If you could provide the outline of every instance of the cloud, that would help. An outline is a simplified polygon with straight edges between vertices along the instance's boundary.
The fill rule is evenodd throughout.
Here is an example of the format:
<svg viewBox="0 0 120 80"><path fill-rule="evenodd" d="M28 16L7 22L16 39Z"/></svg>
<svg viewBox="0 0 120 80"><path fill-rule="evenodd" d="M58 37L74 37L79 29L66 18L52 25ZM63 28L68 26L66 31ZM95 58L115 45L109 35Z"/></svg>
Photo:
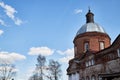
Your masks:
<svg viewBox="0 0 120 80"><path fill-rule="evenodd" d="M5 22L1 19L0 20L0 24L4 26L6 26Z"/></svg>
<svg viewBox="0 0 120 80"><path fill-rule="evenodd" d="M1 35L5 32L3 30L0 30L0 35Z"/></svg>
<svg viewBox="0 0 120 80"><path fill-rule="evenodd" d="M62 51L58 50L57 53L60 53L58 54L65 56L59 59L60 61L61 62L68 63L68 61L74 57L74 48L70 48L72 49L68 49L64 51Z"/></svg>
<svg viewBox="0 0 120 80"><path fill-rule="evenodd" d="M68 63L69 60L73 58L73 56L68 56L58 59L61 61L59 62Z"/></svg>
<svg viewBox="0 0 120 80"><path fill-rule="evenodd" d="M20 25L24 22L18 18L17 18L14 20L16 25Z"/></svg>
<svg viewBox="0 0 120 80"><path fill-rule="evenodd" d="M15 18L15 13L16 13L18 12L14 9L16 8L11 7L13 6L8 5L3 2L0 2L0 5L4 10L7 16L12 19L15 23L16 25L20 25L24 22L23 21L16 17Z"/></svg>
<svg viewBox="0 0 120 80"><path fill-rule="evenodd" d="M55 51L47 47L33 47L31 48L30 49L30 50L28 54L31 55L39 55L48 56L53 54L54 52Z"/></svg>
<svg viewBox="0 0 120 80"><path fill-rule="evenodd" d="M6 62L7 63L14 63L16 61L23 60L27 58L23 55L16 53L12 52L12 53L2 51L1 53L0 51L0 63Z"/></svg>
<svg viewBox="0 0 120 80"><path fill-rule="evenodd" d="M82 9L75 9L74 12L75 14L79 14L82 13Z"/></svg>

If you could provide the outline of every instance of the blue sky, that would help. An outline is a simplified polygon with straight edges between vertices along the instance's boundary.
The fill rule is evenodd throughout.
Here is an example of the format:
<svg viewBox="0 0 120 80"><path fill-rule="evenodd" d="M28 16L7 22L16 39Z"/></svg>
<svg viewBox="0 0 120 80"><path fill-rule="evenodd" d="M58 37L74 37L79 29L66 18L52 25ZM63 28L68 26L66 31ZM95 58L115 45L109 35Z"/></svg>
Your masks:
<svg viewBox="0 0 120 80"><path fill-rule="evenodd" d="M67 61L71 58L73 57L73 49L74 45L73 44L73 40L76 34L76 33L83 24L85 24L86 20L85 16L88 11L88 6L90 6L91 10L94 14L94 18L96 23L100 24L104 28L111 38L112 43L114 40L120 32L120 19L120 7L119 9L120 1L118 0L99 0L101 1L95 0L0 0L0 55L2 59L3 57L8 58L10 62L15 64L18 71L16 78L18 80L25 80L29 78L32 73L32 69L33 71L35 67L36 62L37 63L36 59L38 54L44 53L44 57L45 55L48 60L53 59L59 61L62 65L63 74L66 74L66 69L68 65ZM68 75L64 75L62 79L62 80L66 80ZM12 59L9 57L12 56Z"/></svg>

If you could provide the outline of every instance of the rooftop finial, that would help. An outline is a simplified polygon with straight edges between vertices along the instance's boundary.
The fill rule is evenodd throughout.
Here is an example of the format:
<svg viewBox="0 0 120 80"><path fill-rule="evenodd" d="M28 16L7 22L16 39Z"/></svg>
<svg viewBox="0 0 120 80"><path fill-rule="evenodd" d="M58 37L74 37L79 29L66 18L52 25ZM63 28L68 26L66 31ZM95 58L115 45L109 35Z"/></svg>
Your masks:
<svg viewBox="0 0 120 80"><path fill-rule="evenodd" d="M91 12L90 7L89 5L88 8L89 12Z"/></svg>

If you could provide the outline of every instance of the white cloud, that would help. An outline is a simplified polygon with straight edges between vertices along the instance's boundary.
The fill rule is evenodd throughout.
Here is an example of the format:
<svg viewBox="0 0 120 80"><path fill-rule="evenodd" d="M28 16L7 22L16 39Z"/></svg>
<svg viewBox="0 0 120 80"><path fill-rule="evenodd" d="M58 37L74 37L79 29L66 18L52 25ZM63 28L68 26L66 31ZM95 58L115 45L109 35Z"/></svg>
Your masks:
<svg viewBox="0 0 120 80"><path fill-rule="evenodd" d="M13 63L13 62L26 59L27 58L23 55L16 53L12 52L12 53L2 51L1 53L0 51L0 63L6 62L7 63Z"/></svg>
<svg viewBox="0 0 120 80"><path fill-rule="evenodd" d="M48 56L53 54L54 52L55 51L47 47L33 47L31 48L30 49L30 50L28 54L31 55L39 55Z"/></svg>
<svg viewBox="0 0 120 80"><path fill-rule="evenodd" d="M57 52L62 55L73 55L74 49L72 48L70 49L66 49L68 50L62 51L58 50Z"/></svg>
<svg viewBox="0 0 120 80"><path fill-rule="evenodd" d="M74 12L75 14L79 14L82 13L82 9L75 9Z"/></svg>
<svg viewBox="0 0 120 80"><path fill-rule="evenodd" d="M0 30L0 35L1 35L5 32L3 30Z"/></svg>
<svg viewBox="0 0 120 80"><path fill-rule="evenodd" d="M69 60L73 58L73 56L65 56L65 57L58 59L61 61L59 62L68 63Z"/></svg>
<svg viewBox="0 0 120 80"><path fill-rule="evenodd" d="M16 25L20 25L24 22L18 18L17 18L14 20Z"/></svg>
<svg viewBox="0 0 120 80"><path fill-rule="evenodd" d="M5 22L1 19L0 20L0 24L4 26L6 26Z"/></svg>
<svg viewBox="0 0 120 80"><path fill-rule="evenodd" d="M15 13L16 13L18 12L14 9L16 8L11 7L13 6L8 5L3 2L0 2L0 6L5 10L6 15L14 21L16 25L21 25L23 23L22 20L18 19L20 18L15 17Z"/></svg>
<svg viewBox="0 0 120 80"><path fill-rule="evenodd" d="M60 55L64 55L65 56L59 59L61 63L62 62L68 63L68 61L74 57L74 48L70 48L72 49L68 49L64 51L60 51L60 50L56 52L60 54Z"/></svg>

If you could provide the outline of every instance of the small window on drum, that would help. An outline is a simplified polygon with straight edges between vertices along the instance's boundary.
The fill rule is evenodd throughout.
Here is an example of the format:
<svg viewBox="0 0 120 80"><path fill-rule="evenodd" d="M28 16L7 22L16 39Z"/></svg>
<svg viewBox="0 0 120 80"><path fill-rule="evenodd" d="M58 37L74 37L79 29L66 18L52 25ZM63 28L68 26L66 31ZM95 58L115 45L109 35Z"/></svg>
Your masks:
<svg viewBox="0 0 120 80"><path fill-rule="evenodd" d="M89 50L89 43L87 42L85 42L84 45L85 52Z"/></svg>
<svg viewBox="0 0 120 80"><path fill-rule="evenodd" d="M100 44L100 50L104 49L104 45L105 46L103 41L101 41Z"/></svg>

